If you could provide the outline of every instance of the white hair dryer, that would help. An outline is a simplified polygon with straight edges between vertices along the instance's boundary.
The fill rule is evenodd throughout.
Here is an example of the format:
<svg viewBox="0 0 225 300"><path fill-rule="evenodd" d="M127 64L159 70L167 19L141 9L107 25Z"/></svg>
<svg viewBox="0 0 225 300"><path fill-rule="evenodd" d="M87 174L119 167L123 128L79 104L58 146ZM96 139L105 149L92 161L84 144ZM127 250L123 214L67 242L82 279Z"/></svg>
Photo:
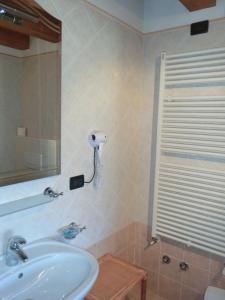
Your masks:
<svg viewBox="0 0 225 300"><path fill-rule="evenodd" d="M92 147L97 149L99 156L100 157L101 157L103 146L106 143L107 139L107 138L106 134L102 131L96 131L98 130L91 132L88 138L89 142Z"/></svg>
<svg viewBox="0 0 225 300"><path fill-rule="evenodd" d="M101 179L101 173L102 165L101 161L103 146L107 141L107 137L105 133L102 131L95 130L90 133L88 137L89 144L94 148L95 153L94 160L95 158L94 164L95 168L94 173L95 175L93 181L94 179L94 183L95 187L99 187Z"/></svg>

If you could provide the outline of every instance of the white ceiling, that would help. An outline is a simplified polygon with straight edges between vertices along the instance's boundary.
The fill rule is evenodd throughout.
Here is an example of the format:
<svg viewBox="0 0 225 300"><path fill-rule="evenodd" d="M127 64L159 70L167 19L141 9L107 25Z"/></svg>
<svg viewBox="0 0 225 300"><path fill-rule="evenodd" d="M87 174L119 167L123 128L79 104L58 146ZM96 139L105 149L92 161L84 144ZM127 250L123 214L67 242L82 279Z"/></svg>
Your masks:
<svg viewBox="0 0 225 300"><path fill-rule="evenodd" d="M203 20L211 20L220 18L225 17L225 0L217 0L217 6L212 8L202 10L190 13L178 0L87 0L91 3L99 7L114 16L127 23L131 26L143 32L152 32L160 30L172 28L189 24Z"/></svg>

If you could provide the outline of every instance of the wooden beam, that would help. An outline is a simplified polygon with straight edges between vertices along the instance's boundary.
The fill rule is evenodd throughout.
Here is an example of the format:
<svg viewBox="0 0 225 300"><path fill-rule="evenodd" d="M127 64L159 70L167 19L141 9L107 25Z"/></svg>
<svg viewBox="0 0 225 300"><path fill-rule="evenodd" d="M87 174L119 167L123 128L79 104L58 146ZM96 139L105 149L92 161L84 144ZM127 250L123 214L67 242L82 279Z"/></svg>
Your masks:
<svg viewBox="0 0 225 300"><path fill-rule="evenodd" d="M3 45L12 48L21 50L25 50L29 49L30 45L30 40L29 36L19 33L5 29L1 29L0 27L0 45Z"/></svg>
<svg viewBox="0 0 225 300"><path fill-rule="evenodd" d="M41 23L34 23L30 21L24 21L22 25L18 25L11 23L13 22L2 20L0 18L0 29L3 29L13 31L17 33L20 33L24 35L31 36L45 40L50 42L57 43L61 41L61 34L59 37L59 34L46 27Z"/></svg>
<svg viewBox="0 0 225 300"><path fill-rule="evenodd" d="M26 14L34 16L37 20L37 22L23 18L23 22L19 25L12 22L3 18L0 19L0 28L8 29L9 30L46 40L50 42L57 43L61 41L61 37L62 25L61 21L57 19L51 15L40 6L33 0L0 0L1 4L9 7L14 8Z"/></svg>
<svg viewBox="0 0 225 300"><path fill-rule="evenodd" d="M181 3L190 11L194 11L208 8L216 6L216 0L180 0Z"/></svg>

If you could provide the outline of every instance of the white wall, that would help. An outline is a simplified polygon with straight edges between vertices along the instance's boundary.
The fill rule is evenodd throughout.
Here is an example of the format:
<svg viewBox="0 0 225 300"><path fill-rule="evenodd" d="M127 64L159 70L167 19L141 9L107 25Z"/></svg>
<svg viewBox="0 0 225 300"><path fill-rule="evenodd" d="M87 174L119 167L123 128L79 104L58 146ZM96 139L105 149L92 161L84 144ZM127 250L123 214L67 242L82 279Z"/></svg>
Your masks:
<svg viewBox="0 0 225 300"><path fill-rule="evenodd" d="M91 0L86 0L89 2L99 7L104 10L108 13L116 17L125 22L136 29L142 32L143 28L144 6L144 0Z"/></svg>
<svg viewBox="0 0 225 300"><path fill-rule="evenodd" d="M0 253L3 249L3 246L8 237L14 234L24 235L29 242L42 237L56 234L59 228L73 221L86 225L88 229L73 242L80 246L87 247L129 224L137 217L141 218L145 211L144 207L139 209L139 203L144 201L146 187L142 185L144 175L139 165L143 165L140 149L144 140L140 128L143 96L142 79L142 59L143 49L141 36L93 9L89 5L76 0L38 0L50 13L63 20L62 63L62 175L18 184L0 188L0 203L8 202L29 196L43 193L44 189L49 186L59 191L63 191L65 195L52 203L0 218ZM88 134L95 129L104 130L108 136L108 141L104 148L103 159L103 174L101 187L97 190L91 185L87 185L82 189L69 191L69 177L85 173L86 179L92 174L93 162L93 152L88 143Z"/></svg>
<svg viewBox="0 0 225 300"><path fill-rule="evenodd" d="M217 0L217 6L211 8L193 12L190 13L180 2L179 0L145 0L144 11L144 32L152 32L184 25L190 24L196 22L203 20L211 20L219 18L225 17L225 0Z"/></svg>

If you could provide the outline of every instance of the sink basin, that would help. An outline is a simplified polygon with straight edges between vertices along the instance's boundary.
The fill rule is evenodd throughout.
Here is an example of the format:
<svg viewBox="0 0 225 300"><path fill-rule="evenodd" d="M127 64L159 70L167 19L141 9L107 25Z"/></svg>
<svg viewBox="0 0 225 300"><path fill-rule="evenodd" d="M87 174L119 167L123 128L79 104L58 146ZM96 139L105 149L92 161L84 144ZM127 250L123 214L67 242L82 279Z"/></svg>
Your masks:
<svg viewBox="0 0 225 300"><path fill-rule="evenodd" d="M97 260L90 254L86 251L57 241L49 240L45 240L43 241L35 242L24 247L23 248L29 259L26 263L21 263L14 267L10 267L6 266L4 256L0 257L0 300L80 300L84 298L92 287L97 277L99 269Z"/></svg>

